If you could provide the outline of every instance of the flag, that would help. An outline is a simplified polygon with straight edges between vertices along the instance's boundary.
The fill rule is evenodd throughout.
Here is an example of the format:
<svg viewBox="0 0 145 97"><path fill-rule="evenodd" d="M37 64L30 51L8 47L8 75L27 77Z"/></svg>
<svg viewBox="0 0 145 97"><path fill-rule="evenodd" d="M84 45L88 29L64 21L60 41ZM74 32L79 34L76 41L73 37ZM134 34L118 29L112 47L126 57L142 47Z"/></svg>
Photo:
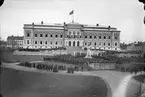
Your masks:
<svg viewBox="0 0 145 97"><path fill-rule="evenodd" d="M68 14L71 15L74 13L74 10L73 10Z"/></svg>

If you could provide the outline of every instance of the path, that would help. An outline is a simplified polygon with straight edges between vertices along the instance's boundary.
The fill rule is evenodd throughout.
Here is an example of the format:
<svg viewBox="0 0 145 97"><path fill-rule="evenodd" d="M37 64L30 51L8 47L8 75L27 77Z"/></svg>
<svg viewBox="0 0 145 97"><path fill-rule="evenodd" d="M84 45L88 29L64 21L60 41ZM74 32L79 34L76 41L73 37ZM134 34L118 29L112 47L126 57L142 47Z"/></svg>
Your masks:
<svg viewBox="0 0 145 97"><path fill-rule="evenodd" d="M90 71L92 72L88 71L89 72L85 71L84 72L78 71L80 72L76 72L72 75L84 75L97 76L102 77L105 81L109 83L113 97L125 97L127 87L129 82L133 76L134 75L132 75L129 73L125 73L114 71ZM52 72L38 70L34 68L28 68L16 65L17 64L19 63L3 63L3 66L10 68L21 70L28 71L38 72L45 73L54 73ZM59 73L68 75L69 74L65 72L67 71L60 71ZM71 75L70 73L69 75Z"/></svg>

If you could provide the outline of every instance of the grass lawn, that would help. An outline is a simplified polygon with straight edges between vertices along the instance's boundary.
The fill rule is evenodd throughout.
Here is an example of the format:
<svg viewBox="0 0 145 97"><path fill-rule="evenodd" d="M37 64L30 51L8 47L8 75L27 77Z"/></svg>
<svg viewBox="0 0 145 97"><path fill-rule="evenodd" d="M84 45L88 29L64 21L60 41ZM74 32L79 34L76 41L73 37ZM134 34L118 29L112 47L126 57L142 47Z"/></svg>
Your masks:
<svg viewBox="0 0 145 97"><path fill-rule="evenodd" d="M129 94L125 96L130 97L140 97L135 94L139 93L140 90L140 88L142 92L144 90L145 92L145 85L142 84L141 89L140 87L141 84L139 83L141 82L145 84L143 81L144 79L145 81L145 75L136 75L138 76L134 76L128 86L128 87L127 91L128 89L127 94Z"/></svg>
<svg viewBox="0 0 145 97"><path fill-rule="evenodd" d="M107 86L103 79L99 77L88 76L78 75L71 75L53 74L47 74L34 72L24 71L17 70L8 68L3 68L3 72L1 76L1 92L4 97L99 97L106 97L107 93ZM97 96L92 96L95 95Z"/></svg>
<svg viewBox="0 0 145 97"><path fill-rule="evenodd" d="M1 57L0 55L1 58L0 59L4 61L22 61L20 62L27 61L43 61L43 57L45 56L39 55L34 55L36 56L32 55L13 55L13 52L9 51L3 51L5 52L1 52Z"/></svg>

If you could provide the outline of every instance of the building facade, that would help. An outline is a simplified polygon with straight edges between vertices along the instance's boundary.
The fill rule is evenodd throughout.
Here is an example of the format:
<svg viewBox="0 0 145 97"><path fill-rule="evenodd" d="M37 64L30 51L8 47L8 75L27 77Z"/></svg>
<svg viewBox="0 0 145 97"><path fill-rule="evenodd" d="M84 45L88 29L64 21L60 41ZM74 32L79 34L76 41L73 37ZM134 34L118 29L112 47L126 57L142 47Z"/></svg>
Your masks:
<svg viewBox="0 0 145 97"><path fill-rule="evenodd" d="M25 37L21 36L8 36L7 41L7 47L12 48L23 48L23 38Z"/></svg>
<svg viewBox="0 0 145 97"><path fill-rule="evenodd" d="M42 48L40 49L55 48L59 47L74 48L79 48L83 49L89 47L91 47L92 49L96 49L113 50L119 50L120 48L120 31L115 28L108 26L109 27L100 26L99 24L95 25L87 25L76 23L71 23L65 24L67 23L59 24L45 24L42 22L39 24L33 24L35 23L29 24L24 24L24 28L23 26L24 32L24 41L23 48L28 48L37 49Z"/></svg>

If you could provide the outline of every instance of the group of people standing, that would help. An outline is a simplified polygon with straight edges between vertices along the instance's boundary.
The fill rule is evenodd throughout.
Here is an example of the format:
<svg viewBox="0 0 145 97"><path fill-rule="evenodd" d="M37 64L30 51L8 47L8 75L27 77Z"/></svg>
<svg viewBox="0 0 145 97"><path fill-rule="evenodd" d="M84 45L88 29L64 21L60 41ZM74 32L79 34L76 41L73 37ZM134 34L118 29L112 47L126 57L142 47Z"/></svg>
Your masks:
<svg viewBox="0 0 145 97"><path fill-rule="evenodd" d="M57 72L60 70L64 71L62 70L66 71L66 69L68 73L74 73L74 71L79 71L79 67L75 66L76 67L71 66L59 65L55 65L51 64L50 66L50 64L40 63L33 63L27 62L23 62L18 65L23 66L31 68L35 68L39 70L44 70L48 71ZM81 71L83 71L83 67L81 67Z"/></svg>

